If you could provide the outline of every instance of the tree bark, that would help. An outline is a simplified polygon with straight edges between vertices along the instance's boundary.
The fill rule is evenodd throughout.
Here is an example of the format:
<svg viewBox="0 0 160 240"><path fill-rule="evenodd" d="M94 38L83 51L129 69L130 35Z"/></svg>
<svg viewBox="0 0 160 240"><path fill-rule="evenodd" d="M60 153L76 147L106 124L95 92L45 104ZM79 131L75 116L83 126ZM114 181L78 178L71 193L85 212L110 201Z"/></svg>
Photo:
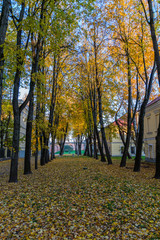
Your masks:
<svg viewBox="0 0 160 240"><path fill-rule="evenodd" d="M60 145L60 155L62 156L64 152L64 147L65 143L68 130L68 123L67 123L64 135Z"/></svg>
<svg viewBox="0 0 160 240"><path fill-rule="evenodd" d="M93 156L92 149L92 135L90 133L88 140L89 138L89 157L92 157Z"/></svg>
<svg viewBox="0 0 160 240"><path fill-rule="evenodd" d="M59 71L59 59L58 57L58 62L57 64L56 57L55 55L54 57L53 73L52 84L52 95L50 105L50 109L49 118L48 127L49 131L46 141L46 148L48 147L49 140L49 136L51 132L53 124L54 109L55 109L56 98L57 82L58 75ZM47 151L47 148L46 150L46 160L47 158L49 162L49 151Z"/></svg>
<svg viewBox="0 0 160 240"><path fill-rule="evenodd" d="M90 95L91 103L92 113L94 125L94 131L95 137L93 138L97 137L98 144L98 148L101 156L101 162L106 162L105 155L104 156L102 145L100 139L99 133L97 127L97 107L96 94L96 90L94 85L93 96L92 98L92 94L90 91ZM95 146L96 144L95 142L94 145L95 143L94 147L97 147ZM98 159L98 155L97 153L97 157ZM93 104L92 102L93 100Z"/></svg>
<svg viewBox="0 0 160 240"><path fill-rule="evenodd" d="M56 136L52 135L52 141L51 154L51 160L55 159L55 149L54 151L55 145L55 137Z"/></svg>
<svg viewBox="0 0 160 240"><path fill-rule="evenodd" d="M89 147L88 138L86 138L86 146L84 154L84 156L89 156Z"/></svg>
<svg viewBox="0 0 160 240"><path fill-rule="evenodd" d="M81 146L82 142L81 137L82 136L78 135L78 152L80 156L81 154Z"/></svg>
<svg viewBox="0 0 160 240"><path fill-rule="evenodd" d="M116 120L115 120L118 127L120 137L124 146L125 146L125 142L123 134L118 122L117 118ZM127 155L129 159L132 159L131 154L130 156L129 150Z"/></svg>
<svg viewBox="0 0 160 240"><path fill-rule="evenodd" d="M109 150L105 134L103 119L102 103L101 94L100 83L98 77L98 73L97 56L97 46L95 36L94 37L94 50L95 70L95 74L96 86L98 95L99 111L99 117L101 129L101 132L104 145L107 159L108 160L108 164L112 164L111 156ZM105 157L104 159L101 160L105 161Z"/></svg>
<svg viewBox="0 0 160 240"><path fill-rule="evenodd" d="M31 37L32 43L32 69L31 74L30 93L30 98L28 116L27 120L26 133L25 151L24 168L24 174L28 174L32 173L31 170L31 147L32 129L33 116L34 108L34 94L35 82L34 75L38 72L39 58L40 52L42 49L43 44L42 43L42 35L41 31L38 35L38 39L37 42L36 47L35 47L33 36L33 32L32 35L32 39ZM44 6L45 0L42 1L40 19L39 18L40 23L40 29L43 30L42 23L42 21L44 17Z"/></svg>
<svg viewBox="0 0 160 240"><path fill-rule="evenodd" d="M3 0L2 11L0 18L0 120L1 122L1 117L2 101L2 95L3 79L4 62L4 44L6 36L6 35L8 24L9 11L11 6L11 1L9 0Z"/></svg>
<svg viewBox="0 0 160 240"><path fill-rule="evenodd" d="M27 121L26 132L25 150L24 169L24 174L27 175L25 174L30 174L32 173L31 168L31 145L32 129L33 113L33 94L32 92L31 97L29 104L29 109Z"/></svg>
<svg viewBox="0 0 160 240"><path fill-rule="evenodd" d="M37 72L38 66L38 61L35 60L37 59L33 59L32 66L31 80L30 87L30 97L29 108L27 120L26 131L25 151L24 168L24 174L31 174L31 147L32 129L33 116L34 104L34 93L35 81L33 79L33 74Z"/></svg>
<svg viewBox="0 0 160 240"><path fill-rule="evenodd" d="M41 144L41 153L40 164L41 166L45 165L46 161L45 160L45 145L44 147L45 139L45 133L43 130L40 138Z"/></svg>
<svg viewBox="0 0 160 240"><path fill-rule="evenodd" d="M19 108L18 99L19 89L21 74L21 70L20 70L22 67L24 59L20 56L18 52L17 51L17 55L16 59L17 63L17 67L15 76L14 81L13 99L13 103L14 123L13 138L13 142L12 146L13 146L11 161L10 175L9 182L17 182L18 180L18 161L19 147L20 127L20 116L21 112L27 103L27 101L25 101ZM19 26L17 30L17 50L20 51L22 42L22 29L21 27L24 15L25 5L25 1L23 1L21 5L21 8L19 20Z"/></svg>
<svg viewBox="0 0 160 240"><path fill-rule="evenodd" d="M122 167L126 166L126 161L128 153L129 146L130 142L131 132L131 104L132 100L131 89L131 72L130 63L130 59L128 51L128 47L127 46L126 53L127 60L128 72L128 107L127 124L127 132L126 143L125 143L123 155L121 160L120 167Z"/></svg>
<svg viewBox="0 0 160 240"><path fill-rule="evenodd" d="M97 149L96 140L96 130L94 125L94 158L97 159L98 159Z"/></svg>
<svg viewBox="0 0 160 240"><path fill-rule="evenodd" d="M153 9L152 4L152 0L148 0L149 9L150 21L149 20L150 29L153 45L154 50L155 60L157 66L157 70L159 86L160 86L160 57L158 45L158 41L156 35L154 19ZM158 179L160 178L160 118L159 121L159 126L157 131L156 142L156 167L155 178Z"/></svg>
<svg viewBox="0 0 160 240"><path fill-rule="evenodd" d="M36 146L35 159L35 169L38 169L38 151L39 153L38 146L38 129L36 125Z"/></svg>
<svg viewBox="0 0 160 240"><path fill-rule="evenodd" d="M136 153L134 169L134 172L139 172L140 170L141 161L142 151L143 144L144 128L144 120L146 107L149 100L150 95L152 87L153 77L154 79L155 68L155 64L154 64L150 77L148 86L145 87L147 88L146 91L145 97L144 99L140 109L139 119L138 130L137 142ZM147 82L147 79L146 80Z"/></svg>

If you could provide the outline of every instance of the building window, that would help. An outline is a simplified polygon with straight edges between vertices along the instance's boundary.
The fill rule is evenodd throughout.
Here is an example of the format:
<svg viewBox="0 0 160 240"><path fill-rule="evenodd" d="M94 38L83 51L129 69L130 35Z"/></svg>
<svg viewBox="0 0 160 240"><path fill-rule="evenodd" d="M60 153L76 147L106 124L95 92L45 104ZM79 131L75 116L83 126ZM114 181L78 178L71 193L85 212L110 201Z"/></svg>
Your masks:
<svg viewBox="0 0 160 240"><path fill-rule="evenodd" d="M148 157L151 159L153 159L153 145L149 144L148 147Z"/></svg>
<svg viewBox="0 0 160 240"><path fill-rule="evenodd" d="M131 154L135 154L135 147L133 146L131 146Z"/></svg>
<svg viewBox="0 0 160 240"><path fill-rule="evenodd" d="M120 149L121 154L123 154L124 150L124 146L121 146Z"/></svg>
<svg viewBox="0 0 160 240"><path fill-rule="evenodd" d="M156 114L155 117L155 121L156 131L157 131L159 124L159 114Z"/></svg>
<svg viewBox="0 0 160 240"><path fill-rule="evenodd" d="M150 118L147 118L147 132L150 132Z"/></svg>

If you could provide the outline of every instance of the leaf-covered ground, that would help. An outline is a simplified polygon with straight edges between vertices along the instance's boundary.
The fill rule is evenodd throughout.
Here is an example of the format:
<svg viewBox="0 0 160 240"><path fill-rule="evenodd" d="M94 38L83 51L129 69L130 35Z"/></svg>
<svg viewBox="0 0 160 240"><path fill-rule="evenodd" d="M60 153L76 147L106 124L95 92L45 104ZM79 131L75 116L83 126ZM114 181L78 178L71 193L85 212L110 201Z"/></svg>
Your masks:
<svg viewBox="0 0 160 240"><path fill-rule="evenodd" d="M64 239L114 239L160 239L160 180L153 179L154 173L154 169L151 164L148 169L145 163L143 164L141 173L133 173L132 169L133 165L133 160L128 163L127 168L119 168L119 163L117 159L112 166L93 159L81 157L65 157L57 159L38 169L33 171L32 175L23 176L23 161L19 163L19 183L8 183L8 177L10 161L0 162L0 239L55 239L59 240Z"/></svg>

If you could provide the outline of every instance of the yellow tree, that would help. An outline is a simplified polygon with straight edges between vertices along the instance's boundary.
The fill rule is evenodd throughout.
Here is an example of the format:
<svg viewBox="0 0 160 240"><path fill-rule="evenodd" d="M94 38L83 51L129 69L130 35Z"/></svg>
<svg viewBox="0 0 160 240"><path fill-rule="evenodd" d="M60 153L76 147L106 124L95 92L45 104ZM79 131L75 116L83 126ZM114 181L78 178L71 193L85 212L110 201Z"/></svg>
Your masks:
<svg viewBox="0 0 160 240"><path fill-rule="evenodd" d="M153 51L151 49L151 40L147 32L147 27L145 23L141 13L136 2L134 1L123 1L110 1L111 8L109 4L106 8L112 19L113 23L111 26L112 32L112 39L111 49L113 58L119 59L119 63L120 69L124 74L122 78L127 78L127 84L124 90L124 96L127 96L128 102L127 106L128 110L127 116L127 135L125 147L124 152L122 157L121 166L125 166L131 133L131 126L133 122L136 131L137 141L137 159L141 158L142 147L144 118L145 108L149 99L150 94L152 85L155 68L154 67ZM142 109L139 119L139 125L137 129L134 119L136 112L138 101L141 102ZM153 64L153 69L148 58L148 56L151 56ZM133 110L133 103L135 100L135 107ZM124 99L127 97L123 97Z"/></svg>

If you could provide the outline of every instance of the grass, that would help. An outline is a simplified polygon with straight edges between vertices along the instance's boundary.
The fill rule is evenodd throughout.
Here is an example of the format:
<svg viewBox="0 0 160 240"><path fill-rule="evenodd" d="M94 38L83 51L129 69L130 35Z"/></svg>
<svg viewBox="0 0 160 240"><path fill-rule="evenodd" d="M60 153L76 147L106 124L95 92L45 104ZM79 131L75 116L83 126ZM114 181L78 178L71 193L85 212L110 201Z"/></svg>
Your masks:
<svg viewBox="0 0 160 240"><path fill-rule="evenodd" d="M75 154L75 151L65 151L63 155L70 155ZM57 155L61 154L60 153L60 151L58 151L54 154ZM84 154L84 150L82 150L81 152L82 156Z"/></svg>
<svg viewBox="0 0 160 240"><path fill-rule="evenodd" d="M38 170L33 170L32 175L23 175L23 160L19 161L19 183L8 183L10 161L0 162L0 239L55 239L59 240L68 239L137 239L160 239L160 192L159 181L152 178L154 175L154 164L143 164L140 173L133 173L133 167L134 161L130 159L127 163L127 168L119 168L119 159L113 159L113 165L108 165L97 160L85 157L67 157L60 157L42 167L39 166Z"/></svg>

